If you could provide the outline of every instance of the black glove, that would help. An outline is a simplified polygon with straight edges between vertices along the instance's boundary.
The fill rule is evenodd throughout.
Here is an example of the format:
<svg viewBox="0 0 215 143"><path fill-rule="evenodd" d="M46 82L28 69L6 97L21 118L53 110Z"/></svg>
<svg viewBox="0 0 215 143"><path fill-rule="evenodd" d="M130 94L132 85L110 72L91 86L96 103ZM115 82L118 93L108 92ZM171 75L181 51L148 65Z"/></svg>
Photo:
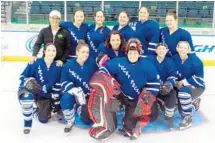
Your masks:
<svg viewBox="0 0 215 143"><path fill-rule="evenodd" d="M60 108L60 96L57 94L52 94L51 97L51 106L53 113L58 112Z"/></svg>
<svg viewBox="0 0 215 143"><path fill-rule="evenodd" d="M171 83L167 81L168 82L163 83L165 84L161 86L160 93L162 95L167 95L169 92L170 94L170 92L173 88L172 84Z"/></svg>
<svg viewBox="0 0 215 143"><path fill-rule="evenodd" d="M31 77L29 78L27 78L24 83L24 87L31 93L34 94L38 94L42 91L42 87L38 84L35 78Z"/></svg>

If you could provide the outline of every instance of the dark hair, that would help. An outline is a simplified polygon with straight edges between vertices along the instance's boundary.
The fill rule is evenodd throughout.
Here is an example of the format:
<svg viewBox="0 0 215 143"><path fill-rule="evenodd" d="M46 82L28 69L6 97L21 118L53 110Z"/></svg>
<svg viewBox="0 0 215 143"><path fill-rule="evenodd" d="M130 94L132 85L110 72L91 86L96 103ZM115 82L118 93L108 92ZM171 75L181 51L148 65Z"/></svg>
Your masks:
<svg viewBox="0 0 215 143"><path fill-rule="evenodd" d="M105 42L105 47L109 48L113 48L112 47L110 43L110 40L112 35L116 35L116 34L120 36L121 43L119 47L119 50L124 51L125 51L125 49L126 43L124 38L120 32L118 31L112 31L108 36Z"/></svg>
<svg viewBox="0 0 215 143"><path fill-rule="evenodd" d="M76 48L76 51L80 50L83 46L85 46L89 48L89 45L83 40L79 40L78 44Z"/></svg>
<svg viewBox="0 0 215 143"><path fill-rule="evenodd" d="M159 46L163 46L167 48L168 50L168 45L164 42L160 43L158 43L156 47L156 50Z"/></svg>
<svg viewBox="0 0 215 143"><path fill-rule="evenodd" d="M176 11L177 10L169 10L166 15L167 16L173 16L175 20L179 18L178 17Z"/></svg>
<svg viewBox="0 0 215 143"><path fill-rule="evenodd" d="M105 15L104 11L100 10L98 10L94 13L94 17L96 17L97 12L102 12L104 17L105 17ZM103 22L103 26L101 30L100 31L101 34L103 34L104 30L104 24Z"/></svg>
<svg viewBox="0 0 215 143"><path fill-rule="evenodd" d="M44 45L43 53L43 57L45 57L45 52L48 46L53 45L55 48L56 50L56 46L52 43L46 43L45 47Z"/></svg>
<svg viewBox="0 0 215 143"><path fill-rule="evenodd" d="M144 6L142 6L139 10L138 12L141 12L139 11L143 8L145 8L149 14L149 8Z"/></svg>
<svg viewBox="0 0 215 143"><path fill-rule="evenodd" d="M77 8L79 9L75 9L75 11L73 13L73 21L75 21L75 17L74 19L76 12L80 11L84 13L84 21L86 17L86 15L85 10L82 8Z"/></svg>
<svg viewBox="0 0 215 143"><path fill-rule="evenodd" d="M104 17L105 17L105 14L103 10L96 10L98 11L94 12L94 18L96 16L97 12L102 12Z"/></svg>
<svg viewBox="0 0 215 143"><path fill-rule="evenodd" d="M119 16L121 13L125 13L130 21L130 13L127 11L123 10L119 13L118 17L119 19Z"/></svg>

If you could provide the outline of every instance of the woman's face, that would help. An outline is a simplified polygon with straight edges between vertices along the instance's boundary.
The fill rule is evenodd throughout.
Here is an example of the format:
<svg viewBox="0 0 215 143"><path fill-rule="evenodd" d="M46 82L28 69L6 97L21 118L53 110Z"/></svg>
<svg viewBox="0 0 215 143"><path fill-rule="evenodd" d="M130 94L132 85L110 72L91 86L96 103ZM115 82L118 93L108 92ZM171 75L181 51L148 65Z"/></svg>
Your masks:
<svg viewBox="0 0 215 143"><path fill-rule="evenodd" d="M139 11L139 20L141 21L145 21L149 19L149 14L148 10L144 7L142 7Z"/></svg>
<svg viewBox="0 0 215 143"><path fill-rule="evenodd" d="M170 29L174 28L174 26L175 28L177 24L177 20L171 15L167 15L166 18L166 26Z"/></svg>
<svg viewBox="0 0 215 143"><path fill-rule="evenodd" d="M78 59L84 62L88 59L89 55L89 48L86 46L82 46L81 48L76 51L77 59Z"/></svg>
<svg viewBox="0 0 215 143"><path fill-rule="evenodd" d="M110 44L113 50L119 50L121 42L120 35L118 34L112 34L110 38Z"/></svg>
<svg viewBox="0 0 215 143"><path fill-rule="evenodd" d="M56 52L56 47L53 45L49 45L48 47L47 45L45 52L44 51L45 57L45 58L50 60L54 60L54 59L56 56L57 50Z"/></svg>
<svg viewBox="0 0 215 143"><path fill-rule="evenodd" d="M156 52L158 57L163 58L165 57L168 51L168 49L164 46L160 45L162 46L157 47Z"/></svg>
<svg viewBox="0 0 215 143"><path fill-rule="evenodd" d="M76 11L74 17L74 22L80 25L83 23L85 18L84 13L83 11Z"/></svg>
<svg viewBox="0 0 215 143"><path fill-rule="evenodd" d="M127 56L128 56L128 60L132 63L133 63L137 62L140 56L139 52L136 50L129 50Z"/></svg>
<svg viewBox="0 0 215 143"><path fill-rule="evenodd" d="M94 19L96 23L96 24L101 25L103 25L105 20L104 13L102 11L98 11L97 13L96 11L96 17L95 15Z"/></svg>
<svg viewBox="0 0 215 143"><path fill-rule="evenodd" d="M184 42L182 42L176 47L178 48L176 48L179 55L182 56L187 56L190 51L190 49L188 43Z"/></svg>
<svg viewBox="0 0 215 143"><path fill-rule="evenodd" d="M61 19L60 18L56 16L51 16L53 17L49 17L49 21L51 26L59 26L60 21Z"/></svg>
<svg viewBox="0 0 215 143"><path fill-rule="evenodd" d="M120 26L126 26L128 24L129 20L129 18L125 12L121 12L119 15L118 20Z"/></svg>

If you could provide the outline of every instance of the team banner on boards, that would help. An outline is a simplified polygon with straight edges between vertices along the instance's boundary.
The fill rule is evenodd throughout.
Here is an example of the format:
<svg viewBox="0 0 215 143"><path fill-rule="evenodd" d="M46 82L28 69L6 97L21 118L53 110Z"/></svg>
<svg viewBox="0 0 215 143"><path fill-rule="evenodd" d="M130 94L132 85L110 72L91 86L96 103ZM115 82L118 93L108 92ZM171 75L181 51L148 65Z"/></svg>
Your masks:
<svg viewBox="0 0 215 143"><path fill-rule="evenodd" d="M13 31L9 32L5 32L1 32L1 40L2 60L5 61L25 61L29 59L29 58L32 54L33 46L37 38L38 34L38 32L17 32ZM205 65L208 66L215 66L215 36L192 36L194 46L198 56L203 60Z"/></svg>

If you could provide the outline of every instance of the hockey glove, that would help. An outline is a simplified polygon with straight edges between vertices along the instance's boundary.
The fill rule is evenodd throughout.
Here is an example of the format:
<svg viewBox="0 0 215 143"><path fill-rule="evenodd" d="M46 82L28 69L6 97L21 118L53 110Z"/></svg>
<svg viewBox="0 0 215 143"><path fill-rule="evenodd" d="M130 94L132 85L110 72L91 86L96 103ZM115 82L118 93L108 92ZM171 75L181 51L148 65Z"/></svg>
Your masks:
<svg viewBox="0 0 215 143"><path fill-rule="evenodd" d="M96 59L96 62L99 67L103 66L107 63L109 59L108 55L104 53L100 53Z"/></svg>
<svg viewBox="0 0 215 143"><path fill-rule="evenodd" d="M163 83L165 84L161 86L160 93L162 95L167 95L169 92L170 94L170 92L173 88L172 84L171 83L167 81L168 82Z"/></svg>
<svg viewBox="0 0 215 143"><path fill-rule="evenodd" d="M42 91L42 87L38 84L35 78L31 77L29 78L27 78L24 83L24 87L31 93L34 94L38 94Z"/></svg>
<svg viewBox="0 0 215 143"><path fill-rule="evenodd" d="M81 105L82 105L86 104L86 100L85 96L86 96L83 91L81 87L75 87L73 88L67 92L75 96L76 102Z"/></svg>
<svg viewBox="0 0 215 143"><path fill-rule="evenodd" d="M60 98L59 94L51 94L51 106L53 113L58 112L60 108Z"/></svg>

